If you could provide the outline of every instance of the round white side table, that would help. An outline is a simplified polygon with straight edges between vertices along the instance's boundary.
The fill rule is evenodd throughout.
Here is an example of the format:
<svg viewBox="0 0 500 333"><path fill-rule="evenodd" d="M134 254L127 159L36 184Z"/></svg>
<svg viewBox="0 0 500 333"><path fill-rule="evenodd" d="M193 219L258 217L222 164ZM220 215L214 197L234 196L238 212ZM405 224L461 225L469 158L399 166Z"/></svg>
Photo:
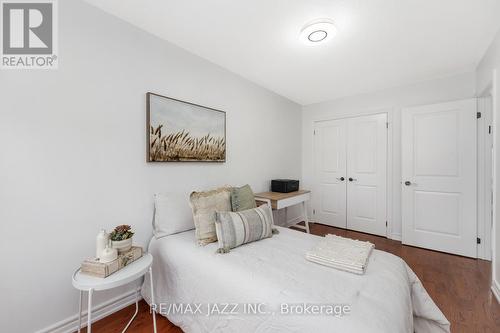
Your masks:
<svg viewBox="0 0 500 333"><path fill-rule="evenodd" d="M146 253L141 258L126 266L117 272L105 278L100 278L87 275L81 273L80 269L76 270L72 278L72 283L74 287L80 291L79 304L79 310L78 333L81 329L82 301L83 291L88 291L88 304L87 327L87 333L91 333L91 324L92 296L94 291L106 290L121 286L136 280L142 277L147 273L149 273L151 288L151 303L154 304L154 295L152 271L151 267L153 260L152 254ZM122 333L126 331L138 313L139 292L136 290L136 309L134 314L123 330ZM154 333L157 333L155 311L152 311L153 317L153 323Z"/></svg>

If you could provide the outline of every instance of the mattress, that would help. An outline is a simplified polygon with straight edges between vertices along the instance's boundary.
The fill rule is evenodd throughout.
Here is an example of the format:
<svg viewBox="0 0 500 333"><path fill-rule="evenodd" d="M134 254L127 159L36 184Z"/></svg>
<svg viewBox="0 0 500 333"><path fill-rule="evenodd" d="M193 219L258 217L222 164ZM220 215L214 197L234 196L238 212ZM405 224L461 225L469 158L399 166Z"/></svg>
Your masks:
<svg viewBox="0 0 500 333"><path fill-rule="evenodd" d="M305 253L317 244L321 237L279 227L280 233L270 238L238 247L225 254L216 254L217 243L201 246L196 245L194 230L151 240L148 251L154 256L153 272L155 303L157 311L186 332L378 332L382 333L427 332L449 332L449 323L425 290L418 278L402 259L386 252L375 250L371 254L365 275L357 275L310 262L305 259ZM149 279L145 279L142 291L143 298L151 305Z"/></svg>

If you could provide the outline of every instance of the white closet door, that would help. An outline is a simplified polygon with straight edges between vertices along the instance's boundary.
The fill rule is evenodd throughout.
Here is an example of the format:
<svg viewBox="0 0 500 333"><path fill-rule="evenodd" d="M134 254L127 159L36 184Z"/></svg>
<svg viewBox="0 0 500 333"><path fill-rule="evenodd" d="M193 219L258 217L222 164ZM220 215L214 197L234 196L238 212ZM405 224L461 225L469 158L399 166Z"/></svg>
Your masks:
<svg viewBox="0 0 500 333"><path fill-rule="evenodd" d="M377 235L386 236L386 216L387 205L386 201L387 157L387 114L378 114L348 119L347 172L347 228Z"/></svg>
<svg viewBox="0 0 500 333"><path fill-rule="evenodd" d="M402 115L402 177L403 243L471 257L477 257L476 244L477 231L476 208L476 103L475 99L452 102L404 109Z"/></svg>
<svg viewBox="0 0 500 333"><path fill-rule="evenodd" d="M345 119L320 122L317 122L315 126L314 145L314 153L315 183L313 191L313 209L316 211L314 215L316 222L342 228L346 228L346 121Z"/></svg>

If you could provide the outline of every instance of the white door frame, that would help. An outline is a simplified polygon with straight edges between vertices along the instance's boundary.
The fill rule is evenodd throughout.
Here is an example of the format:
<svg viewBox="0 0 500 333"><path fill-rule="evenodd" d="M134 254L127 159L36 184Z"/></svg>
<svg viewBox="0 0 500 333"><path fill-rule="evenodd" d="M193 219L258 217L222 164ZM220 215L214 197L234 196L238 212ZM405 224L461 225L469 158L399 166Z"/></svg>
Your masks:
<svg viewBox="0 0 500 333"><path fill-rule="evenodd" d="M390 239L401 241L401 234L392 234L393 208L393 131L393 108L387 109L382 109L364 112L358 112L335 117L326 117L313 120L313 132L316 127L316 124L321 122L334 120L347 119L380 114L387 114L387 146L386 183L387 188L386 195L386 218L387 220L386 237ZM310 220L315 221L314 212ZM315 148L313 144L313 158L315 155ZM315 163L313 160L313 170L315 170ZM310 134L314 135L314 133ZM314 143L314 136L313 140Z"/></svg>
<svg viewBox="0 0 500 333"><path fill-rule="evenodd" d="M478 121L477 126L477 151L478 155L477 172L477 237L482 241L477 247L477 257L486 260L491 260L492 256L492 224L493 218L492 214L493 176L493 158L492 154L493 138L493 133L489 134L489 128L493 129L493 99L491 84L477 99L478 112L481 112L481 117ZM491 99L490 105L485 105L484 99L488 97Z"/></svg>
<svg viewBox="0 0 500 333"><path fill-rule="evenodd" d="M497 112L500 102L497 98L499 94L497 77L498 73L497 69L493 69L492 74L491 88L492 96L492 105L493 114L492 118L493 124L493 208L492 206L493 223L491 232L492 238L492 264L491 268L492 272L492 284L491 289L498 302L500 302L500 281L498 281L499 277L496 276L496 263L500 258L497 258L496 249L499 245L496 237L498 225L497 217L498 213L497 200L497 183L498 179L497 170L498 163L497 144L497 131L500 126L498 126L498 117Z"/></svg>

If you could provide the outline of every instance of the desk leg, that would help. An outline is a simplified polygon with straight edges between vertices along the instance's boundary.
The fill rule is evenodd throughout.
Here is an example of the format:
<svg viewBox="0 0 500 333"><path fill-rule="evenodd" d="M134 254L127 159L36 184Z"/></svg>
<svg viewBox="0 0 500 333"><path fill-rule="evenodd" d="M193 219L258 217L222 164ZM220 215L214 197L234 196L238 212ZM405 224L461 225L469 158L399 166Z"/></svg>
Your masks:
<svg viewBox="0 0 500 333"><path fill-rule="evenodd" d="M150 267L149 270L150 285L151 293L151 308L154 304L154 310L152 312L153 317L154 333L157 333L156 318L156 308L157 308L155 303L154 294L153 278L152 273L152 267Z"/></svg>
<svg viewBox="0 0 500 333"><path fill-rule="evenodd" d="M308 216L307 212L306 201L303 201L302 204L304 217L304 221L307 234L308 233L310 233L309 224Z"/></svg>
<svg viewBox="0 0 500 333"><path fill-rule="evenodd" d="M288 228L289 227L288 222L288 216L287 207L285 207L284 210L284 222L285 222L284 226Z"/></svg>
<svg viewBox="0 0 500 333"><path fill-rule="evenodd" d="M91 333L91 322L92 304L92 299L93 289L89 289L88 294L88 308L87 313L88 311L87 318L87 333Z"/></svg>
<svg viewBox="0 0 500 333"><path fill-rule="evenodd" d="M82 306L82 302L83 292L84 291L80 290L79 295L79 309L78 326L78 333L82 332L81 331L81 324Z"/></svg>

